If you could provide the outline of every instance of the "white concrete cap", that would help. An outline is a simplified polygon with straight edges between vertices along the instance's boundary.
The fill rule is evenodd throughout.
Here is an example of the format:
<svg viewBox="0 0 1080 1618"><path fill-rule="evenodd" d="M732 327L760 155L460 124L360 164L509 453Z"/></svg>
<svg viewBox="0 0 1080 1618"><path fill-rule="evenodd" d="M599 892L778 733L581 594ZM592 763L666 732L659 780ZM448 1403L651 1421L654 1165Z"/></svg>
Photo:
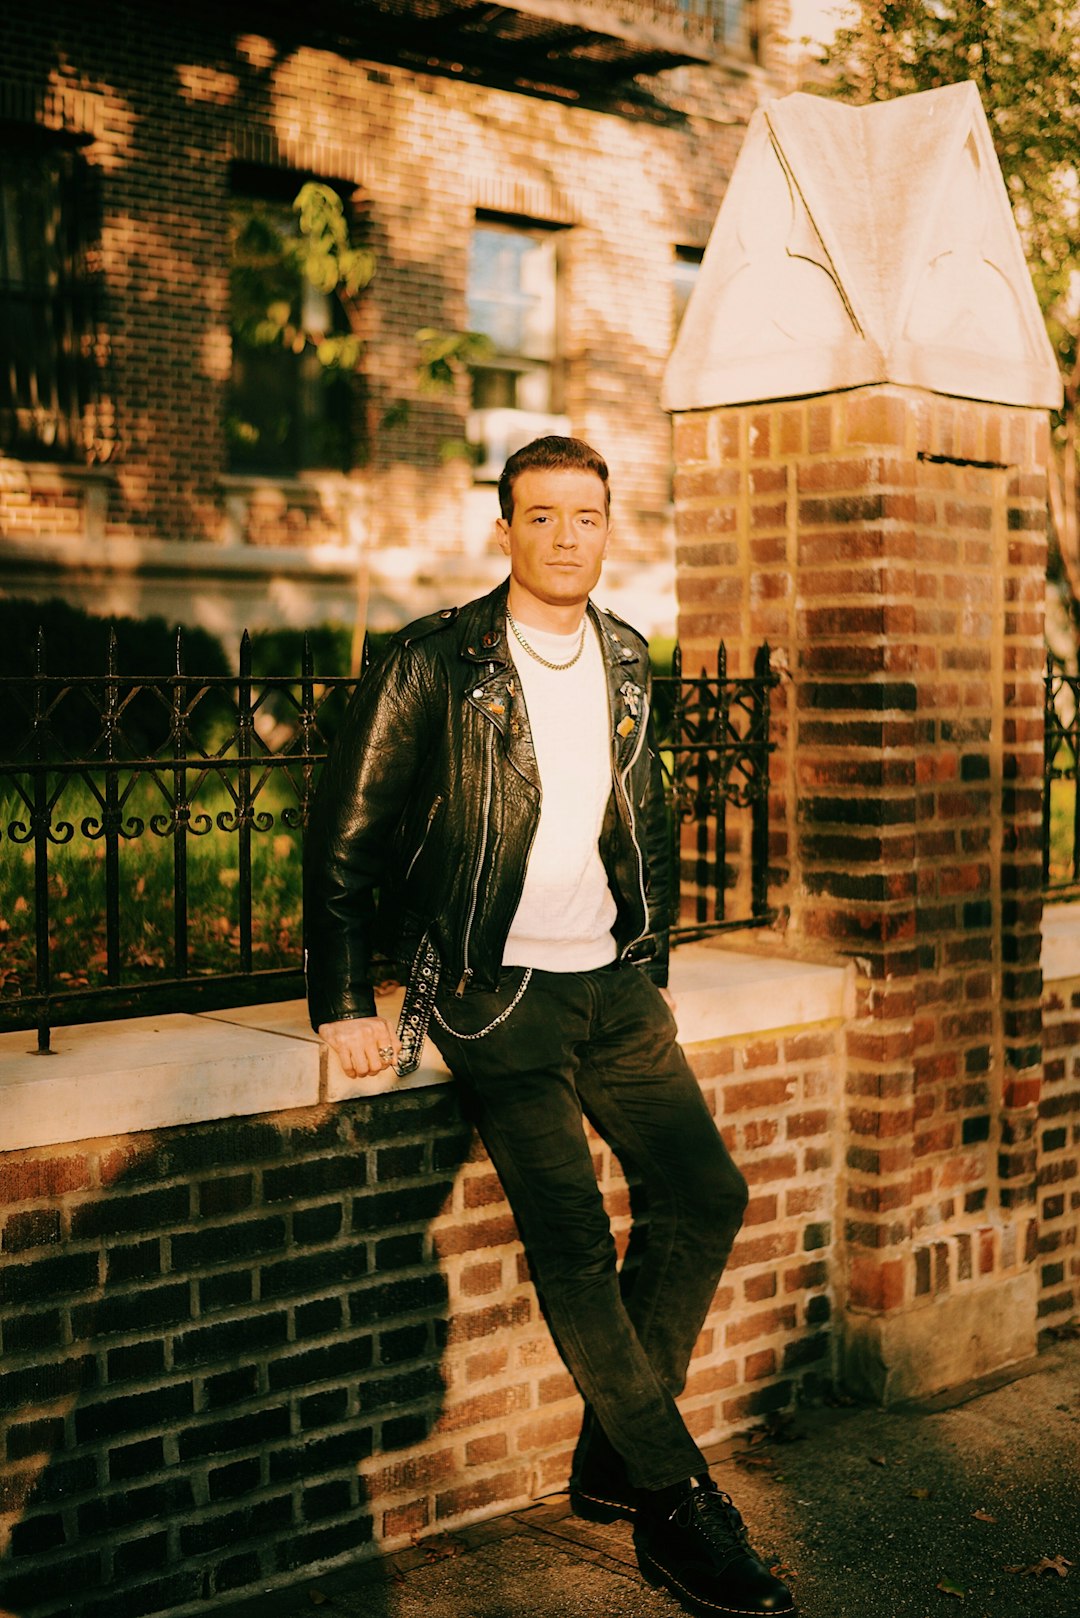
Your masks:
<svg viewBox="0 0 1080 1618"><path fill-rule="evenodd" d="M814 394L879 383L915 386L954 396L1046 409L1061 405L1062 382L1029 275L981 101L973 83L966 82L857 108L799 92L755 112L719 214L666 373L662 400L670 412Z"/></svg>

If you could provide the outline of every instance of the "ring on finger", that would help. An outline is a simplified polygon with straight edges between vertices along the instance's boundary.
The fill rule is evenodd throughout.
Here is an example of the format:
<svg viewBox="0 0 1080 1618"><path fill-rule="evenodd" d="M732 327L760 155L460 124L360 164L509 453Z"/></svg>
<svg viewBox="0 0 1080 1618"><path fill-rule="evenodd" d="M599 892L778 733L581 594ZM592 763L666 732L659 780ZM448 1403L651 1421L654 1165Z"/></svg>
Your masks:
<svg viewBox="0 0 1080 1618"><path fill-rule="evenodd" d="M378 1055L383 1062L390 1062L393 1057L393 1046L383 1046L378 1048Z"/></svg>

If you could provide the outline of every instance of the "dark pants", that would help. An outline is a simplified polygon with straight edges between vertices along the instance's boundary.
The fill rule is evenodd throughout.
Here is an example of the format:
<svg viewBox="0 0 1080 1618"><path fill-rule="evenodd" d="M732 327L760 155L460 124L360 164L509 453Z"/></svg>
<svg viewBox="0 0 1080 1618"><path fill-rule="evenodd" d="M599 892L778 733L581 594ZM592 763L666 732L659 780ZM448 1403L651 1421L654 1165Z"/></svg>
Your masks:
<svg viewBox="0 0 1080 1618"><path fill-rule="evenodd" d="M676 1039L675 1021L656 987L638 968L614 966L580 973L531 972L509 968L497 993L440 994L430 1033L455 1077L511 1204L556 1345L577 1385L638 1487L662 1488L704 1471L705 1463L673 1400L684 1385L688 1361L741 1221L746 1201L746 1183L732 1162ZM648 1226L642 1261L621 1289L613 1240L583 1128L584 1113L647 1192Z"/></svg>

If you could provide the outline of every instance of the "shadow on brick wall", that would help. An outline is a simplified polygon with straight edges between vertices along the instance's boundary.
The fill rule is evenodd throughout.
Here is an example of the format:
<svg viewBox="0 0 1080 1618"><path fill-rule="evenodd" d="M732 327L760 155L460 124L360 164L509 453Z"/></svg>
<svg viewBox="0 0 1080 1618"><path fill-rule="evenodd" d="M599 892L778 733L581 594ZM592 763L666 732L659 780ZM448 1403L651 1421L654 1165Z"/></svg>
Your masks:
<svg viewBox="0 0 1080 1618"><path fill-rule="evenodd" d="M0 1573L0 1605L18 1618L122 1618L301 1579L304 1571L374 1552L381 1529L357 1470L370 1456L404 1452L430 1435L443 1406L442 1356L448 1333L448 1285L434 1255L429 1227L449 1196L471 1141L451 1090L439 1089L379 1098L277 1119L231 1120L127 1140L12 1154L0 1164L4 1261L0 1282L4 1359L0 1382L0 1423L6 1459L0 1501L10 1535ZM383 1597L373 1584L371 1618L380 1618Z"/></svg>

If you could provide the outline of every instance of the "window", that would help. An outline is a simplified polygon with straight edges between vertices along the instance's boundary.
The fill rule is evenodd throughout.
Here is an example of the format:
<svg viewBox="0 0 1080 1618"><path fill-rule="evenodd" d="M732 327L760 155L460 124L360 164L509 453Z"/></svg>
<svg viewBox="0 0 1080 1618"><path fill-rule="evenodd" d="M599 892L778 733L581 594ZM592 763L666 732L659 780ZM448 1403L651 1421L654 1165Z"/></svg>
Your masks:
<svg viewBox="0 0 1080 1618"><path fill-rule="evenodd" d="M473 370L470 439L478 446L479 464L475 475L480 479L497 478L508 455L535 436L570 431L566 419L557 414L561 381L558 364L557 231L550 228L479 218L471 242L468 285L468 325L491 340L494 352Z"/></svg>
<svg viewBox="0 0 1080 1618"><path fill-rule="evenodd" d="M107 459L111 449L110 413L102 397L102 371L105 350L98 277L92 270L92 256L101 232L94 177L80 154L48 131L0 125L0 448L13 455L83 462Z"/></svg>
<svg viewBox="0 0 1080 1618"><path fill-rule="evenodd" d="M472 237L468 290L468 318L470 329L487 335L494 345L495 355L474 373L473 403L477 409L497 407L546 412L553 407L553 371L556 354L556 236L553 231L478 221Z"/></svg>
<svg viewBox="0 0 1080 1618"><path fill-rule="evenodd" d="M678 11L686 18L691 32L697 34L703 34L736 50L749 52L756 61L760 57L760 39L764 8L762 0L677 0Z"/></svg>
<svg viewBox="0 0 1080 1618"><path fill-rule="evenodd" d="M226 402L225 424L230 471L285 475L316 469L350 470L355 460L356 381L348 372L323 365L316 350L321 337L348 333L351 322L339 295L318 291L306 278L293 246L300 237L293 201L308 175L234 165L230 233L230 300L232 367Z"/></svg>
<svg viewBox="0 0 1080 1618"><path fill-rule="evenodd" d="M678 246L675 250L672 274L673 316L672 339L677 335L688 303L697 281L704 250L699 248Z"/></svg>

